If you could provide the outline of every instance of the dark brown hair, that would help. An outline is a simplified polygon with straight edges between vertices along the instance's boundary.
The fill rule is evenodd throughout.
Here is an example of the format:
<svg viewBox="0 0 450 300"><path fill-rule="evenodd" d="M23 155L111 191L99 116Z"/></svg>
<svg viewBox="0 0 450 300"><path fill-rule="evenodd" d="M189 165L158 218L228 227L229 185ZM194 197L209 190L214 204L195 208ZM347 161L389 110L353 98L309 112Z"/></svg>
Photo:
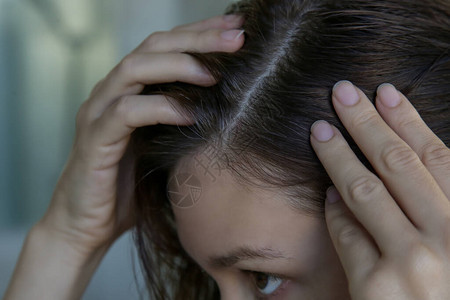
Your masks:
<svg viewBox="0 0 450 300"><path fill-rule="evenodd" d="M209 147L216 149L216 158L236 176L247 183L280 188L286 195L295 210L322 218L325 189L332 184L309 144L310 127L315 120L326 119L342 131L361 160L370 167L342 126L331 104L331 89L338 80L348 79L359 87L373 100L377 86L385 82L392 83L407 96L433 131L449 146L450 140L450 2L445 0L249 0L232 4L227 13L244 14L246 40L242 49L235 53L189 53L205 65L220 83L208 88L179 83L146 86L143 94L163 94L172 97L186 112L197 120L196 125L185 127L162 125L140 128L132 135L132 145L138 160L136 166L136 202L137 224L134 232L150 295L156 299L218 299L219 295L217 286L184 251L179 242L167 192L168 181L180 158L191 157Z"/></svg>

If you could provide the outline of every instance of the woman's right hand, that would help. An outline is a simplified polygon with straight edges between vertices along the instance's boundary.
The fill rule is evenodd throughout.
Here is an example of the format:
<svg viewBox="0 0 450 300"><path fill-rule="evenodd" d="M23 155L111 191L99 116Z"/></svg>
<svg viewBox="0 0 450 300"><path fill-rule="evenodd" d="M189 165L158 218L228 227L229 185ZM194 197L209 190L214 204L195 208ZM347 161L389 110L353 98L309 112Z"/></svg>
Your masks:
<svg viewBox="0 0 450 300"><path fill-rule="evenodd" d="M56 186L50 205L45 216L35 225L70 243L78 251L87 254L109 245L124 232L134 225L133 211L131 199L134 185L133 172L133 158L127 149L131 133L138 127L158 124L189 125L193 122L175 111L164 96L156 95L138 95L146 85L179 81L202 86L210 86L216 83L210 74L192 57L181 52L233 52L242 47L244 40L241 30L235 30L243 24L242 16L220 16L199 22L177 27L167 32L156 32L151 35L139 46L122 60L93 90L88 100L81 105L77 115L77 131L73 147L68 160Z"/></svg>

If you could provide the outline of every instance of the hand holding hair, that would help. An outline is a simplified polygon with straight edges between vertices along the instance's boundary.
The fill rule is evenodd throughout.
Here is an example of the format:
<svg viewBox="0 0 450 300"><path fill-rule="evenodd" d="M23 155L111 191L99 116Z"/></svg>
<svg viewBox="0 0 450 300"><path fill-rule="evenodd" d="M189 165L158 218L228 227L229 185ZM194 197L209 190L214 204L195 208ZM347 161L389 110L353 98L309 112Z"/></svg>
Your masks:
<svg viewBox="0 0 450 300"><path fill-rule="evenodd" d="M235 2L228 11L245 17L219 17L152 34L97 85L78 113L76 139L68 162L60 178L47 213L29 234L5 299L79 299L100 260L117 237L132 226L149 295L155 299L348 299L358 300L449 299L450 257L449 151L448 96L448 52L442 53L449 43L448 6L445 0L418 2L412 7L407 0L382 1L374 5L364 0L332 1L285 1L246 0ZM372 91L381 81L394 82L403 95L390 85L379 87L375 110L362 91ZM335 86L331 107L329 88L337 78L344 77L358 83L359 90L347 81ZM312 127L311 142L321 162L312 151L308 139L313 118L332 121L340 130L322 121ZM414 101L414 106L441 140L427 127L404 95ZM329 190L324 219L323 208L326 188L331 184L330 176L335 186ZM138 127L158 124L175 125L192 125L195 117L195 128L164 126ZM243 44L242 29L246 31L246 47L235 53ZM346 143L347 132L354 138ZM336 112L348 132L340 124ZM205 55L194 52L212 52Z"/></svg>
<svg viewBox="0 0 450 300"><path fill-rule="evenodd" d="M126 151L131 133L138 127L160 124L177 125L190 125L193 121L178 112L176 107L167 97L160 95L138 95L146 85L179 81L202 86L210 86L215 84L214 79L198 62L185 52L236 51L243 45L243 36L236 39L224 39L220 34L234 34L235 38L241 30L232 29L240 26L242 19L236 18L229 23L221 16L204 21L177 27L168 32L155 32L117 65L93 90L88 100L83 103L77 115L77 132L74 145L68 162L61 176L53 196L52 203L40 225L56 232L83 251L89 252L112 242L125 231L132 227L134 222L130 200L134 186L131 154Z"/></svg>
<svg viewBox="0 0 450 300"><path fill-rule="evenodd" d="M89 98L82 104L77 115L77 130L74 144L67 163L59 179L49 207L45 215L29 233L4 300L16 299L75 299L80 298L96 267L111 244L123 233L134 225L131 203L134 181L132 168L134 159L128 146L130 135L137 127L160 124L177 125L190 125L192 121L181 113L168 98L160 95L138 95L146 85L179 81L202 86L210 86L216 83L210 74L193 58L184 52L233 52L242 47L244 40L241 30L237 30L242 24L243 18L231 15L214 17L210 19L177 27L167 32L155 32L130 54L123 59L93 90Z"/></svg>
<svg viewBox="0 0 450 300"><path fill-rule="evenodd" d="M351 150L338 130L323 120L313 124L311 142L316 152L336 187L330 188L327 193L326 218L330 234L347 276L352 300L439 300L450 299L450 150L426 125L406 97L389 84L379 86L375 108L360 89L356 88L347 80L336 84L332 98L335 109L344 125L376 171L378 176L368 171Z"/></svg>

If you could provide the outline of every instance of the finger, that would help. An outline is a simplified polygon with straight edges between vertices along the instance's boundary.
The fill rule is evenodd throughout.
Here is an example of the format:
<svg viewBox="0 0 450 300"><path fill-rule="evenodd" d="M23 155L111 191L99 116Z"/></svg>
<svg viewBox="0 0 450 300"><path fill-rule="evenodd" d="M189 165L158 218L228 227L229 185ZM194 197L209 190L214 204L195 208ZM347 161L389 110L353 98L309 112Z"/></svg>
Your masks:
<svg viewBox="0 0 450 300"><path fill-rule="evenodd" d="M214 29L203 31L204 32L190 31L155 32L151 35L138 47L137 51L146 52L195 52L199 53L216 52L234 52L241 48L244 42L244 31L239 29L222 30Z"/></svg>
<svg viewBox="0 0 450 300"><path fill-rule="evenodd" d="M346 204L356 218L374 239L382 253L396 253L403 251L415 237L416 230L395 202L380 180L361 163L338 130L324 121L318 121L312 127L311 143L316 153ZM402 237L402 245L399 244L399 237Z"/></svg>
<svg viewBox="0 0 450 300"><path fill-rule="evenodd" d="M450 150L432 131L421 118L419 114L407 98L390 84L383 84L378 87L376 105L378 110L385 121L417 154L448 198L450 198Z"/></svg>
<svg viewBox="0 0 450 300"><path fill-rule="evenodd" d="M341 81L335 85L333 92L333 104L340 119L376 171L389 191L409 218L419 229L434 232L443 228L448 212L448 201L443 192L416 154L384 121L364 93L347 81Z"/></svg>
<svg viewBox="0 0 450 300"><path fill-rule="evenodd" d="M215 84L215 80L207 73L199 62L190 55L178 53L136 53L128 56L115 68L110 73L96 92L89 100L90 112L89 120L98 118L109 105L116 100L121 97L140 93L146 84L153 84L174 82L179 81L204 86L208 86Z"/></svg>
<svg viewBox="0 0 450 300"><path fill-rule="evenodd" d="M225 30L234 28L238 28L242 26L244 22L244 17L240 15L220 15L207 19L187 24L174 27L171 31L202 31L215 28L216 29L225 29Z"/></svg>
<svg viewBox="0 0 450 300"><path fill-rule="evenodd" d="M370 272L378 260L380 255L377 247L368 233L357 221L343 202L336 188L332 187L327 192L327 199L325 207L325 216L328 229L330 236L343 267L349 282L356 284Z"/></svg>
<svg viewBox="0 0 450 300"><path fill-rule="evenodd" d="M153 33L136 48L135 52L195 52L199 53L214 52L234 52L241 48L244 42L244 30L235 29L227 30L211 29L204 31L180 31L158 32Z"/></svg>
<svg viewBox="0 0 450 300"><path fill-rule="evenodd" d="M117 147L126 149L123 144L128 142L129 135L138 127L160 124L175 125L185 126L194 123L189 117L181 112L181 109L174 104L173 100L161 95L144 96L142 95L132 95L123 97L111 105L102 116L91 125L90 146L86 153L94 163L99 162L101 163L95 167L99 170L106 168L116 163L124 153L115 153L111 151L104 153L104 149Z"/></svg>

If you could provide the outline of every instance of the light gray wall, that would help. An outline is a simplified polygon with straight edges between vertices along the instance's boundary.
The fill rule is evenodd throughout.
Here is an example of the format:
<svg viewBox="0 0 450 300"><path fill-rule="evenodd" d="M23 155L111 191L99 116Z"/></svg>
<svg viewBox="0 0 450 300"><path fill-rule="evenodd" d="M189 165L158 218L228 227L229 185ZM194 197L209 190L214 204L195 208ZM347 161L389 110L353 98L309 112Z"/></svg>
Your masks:
<svg viewBox="0 0 450 300"><path fill-rule="evenodd" d="M11 148L8 144L11 140L11 134L12 128L8 127L12 122L9 117L10 100L6 97L9 93L7 90L7 63L10 58L7 51L9 49L0 46L0 227L5 226L12 223L12 218L10 218L10 212L13 210L11 206L13 202L8 199L12 199L11 190L9 187L12 183L12 181L9 173L12 167L10 164L11 154ZM10 32L9 24L7 21L7 8L5 3L0 2L0 45L5 45L7 41L7 33Z"/></svg>
<svg viewBox="0 0 450 300"><path fill-rule="evenodd" d="M155 31L168 30L178 25L188 23L206 18L218 14L222 14L227 6L232 0L214 0L216 1L206 0L133 0L131 1L120 1L119 8L120 16L117 20L117 31L121 39L119 47L119 55L124 56L151 33Z"/></svg>

